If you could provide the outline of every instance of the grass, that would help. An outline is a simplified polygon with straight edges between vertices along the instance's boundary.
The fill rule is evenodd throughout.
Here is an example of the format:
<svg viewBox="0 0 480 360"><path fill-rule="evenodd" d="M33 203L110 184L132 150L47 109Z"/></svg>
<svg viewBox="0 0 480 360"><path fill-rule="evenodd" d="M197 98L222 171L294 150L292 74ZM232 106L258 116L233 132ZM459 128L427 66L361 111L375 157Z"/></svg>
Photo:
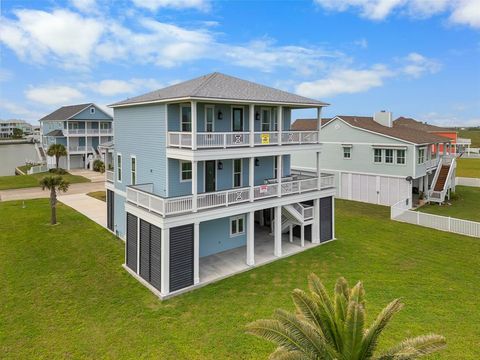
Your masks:
<svg viewBox="0 0 480 360"><path fill-rule="evenodd" d="M87 193L87 195L102 201L106 202L106 191L97 191L93 192Z"/></svg>
<svg viewBox="0 0 480 360"><path fill-rule="evenodd" d="M419 210L423 212L444 216L448 216L468 220L480 222L480 188L461 186L456 186L456 193L454 194L449 202L452 205L443 205L441 206L437 204L424 205Z"/></svg>
<svg viewBox="0 0 480 360"><path fill-rule="evenodd" d="M39 186L39 181L44 177L50 175L54 176L56 174L44 173L37 173L39 174L25 175L1 176L0 179L0 190L15 189L37 187ZM68 173L61 176L71 184L78 183L90 182L90 180L82 176L74 175Z"/></svg>
<svg viewBox="0 0 480 360"><path fill-rule="evenodd" d="M458 158L457 161L457 166L456 175L460 177L480 178L480 159L476 158Z"/></svg>
<svg viewBox="0 0 480 360"><path fill-rule="evenodd" d="M467 138L472 140L471 147L480 147L480 128L476 129L459 130L458 137L463 138Z"/></svg>
<svg viewBox="0 0 480 360"><path fill-rule="evenodd" d="M64 205L58 207L59 226L48 226L49 210L48 199L25 201L25 210L18 201L0 203L2 218L0 225L0 307L0 350L4 359L36 358L84 358L229 359L265 359L274 346L244 333L244 325L254 320L271 316L275 308L293 309L290 293L295 287L305 288L307 275L314 271L324 280L330 291L338 276L345 276L352 284L361 278L367 291L368 322L392 299L401 297L406 305L387 330L380 346L384 348L407 337L433 332L447 336L448 348L429 359L451 359L476 360L480 358L480 312L478 308L478 288L480 284L480 242L476 239L390 221L388 207L336 200L336 223L338 240L162 302L120 267L124 260L124 243L96 224Z"/></svg>

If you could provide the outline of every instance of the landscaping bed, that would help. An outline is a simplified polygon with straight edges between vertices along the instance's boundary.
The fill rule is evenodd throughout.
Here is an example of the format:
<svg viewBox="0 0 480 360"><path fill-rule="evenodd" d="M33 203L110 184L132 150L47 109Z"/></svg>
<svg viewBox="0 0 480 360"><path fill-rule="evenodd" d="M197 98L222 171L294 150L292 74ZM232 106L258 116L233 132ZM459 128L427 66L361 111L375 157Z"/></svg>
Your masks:
<svg viewBox="0 0 480 360"><path fill-rule="evenodd" d="M244 325L256 319L269 318L275 308L293 309L290 292L297 287L306 288L306 277L311 272L316 272L330 291L338 276L344 276L352 283L362 280L366 289L369 314L368 322L392 299L401 297L406 306L394 319L380 344L380 349L394 344L406 337L432 332L445 335L448 348L429 359L451 359L474 360L480 359L480 316L477 291L480 280L480 240L389 220L389 207L336 200L336 227L338 240L252 270L162 302L124 270L121 265L124 261L124 243L106 230L70 208L60 204L58 211L59 226L48 226L50 208L47 199L25 201L25 209L20 201L0 203L0 260L2 275L0 279L1 298L0 341L3 359L42 358L111 358L120 359L143 358L170 359L265 359L274 347L266 342L245 334Z"/></svg>
<svg viewBox="0 0 480 360"><path fill-rule="evenodd" d="M106 202L106 191L97 191L93 192L87 193L87 195L102 201Z"/></svg>

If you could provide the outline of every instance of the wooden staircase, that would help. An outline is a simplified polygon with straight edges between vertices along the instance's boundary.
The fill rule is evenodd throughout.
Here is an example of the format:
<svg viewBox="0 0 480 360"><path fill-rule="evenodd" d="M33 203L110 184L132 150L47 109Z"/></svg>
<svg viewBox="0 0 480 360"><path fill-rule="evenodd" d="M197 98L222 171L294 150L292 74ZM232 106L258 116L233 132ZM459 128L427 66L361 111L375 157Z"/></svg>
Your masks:
<svg viewBox="0 0 480 360"><path fill-rule="evenodd" d="M442 191L444 188L447 178L450 166L446 165L443 165L441 168L438 178L435 184L434 191Z"/></svg>

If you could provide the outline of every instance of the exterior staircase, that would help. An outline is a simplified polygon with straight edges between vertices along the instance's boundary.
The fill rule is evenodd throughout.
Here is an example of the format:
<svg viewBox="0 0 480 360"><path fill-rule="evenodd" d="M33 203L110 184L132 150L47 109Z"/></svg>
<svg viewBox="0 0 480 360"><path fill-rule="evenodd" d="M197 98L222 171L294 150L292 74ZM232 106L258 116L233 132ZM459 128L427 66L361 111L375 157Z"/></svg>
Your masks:
<svg viewBox="0 0 480 360"><path fill-rule="evenodd" d="M304 246L304 227L313 223L314 214L314 210L313 206L301 203L294 203L282 207L282 224L281 229L282 233L290 233L290 242L294 241L293 240L293 227L297 226L301 226L301 246ZM274 230L275 222L275 218L272 222L272 235Z"/></svg>
<svg viewBox="0 0 480 360"><path fill-rule="evenodd" d="M435 184L434 191L442 191L444 187L447 180L448 174L450 167L451 166L446 165L442 165L440 169L440 172L437 180Z"/></svg>
<svg viewBox="0 0 480 360"><path fill-rule="evenodd" d="M455 190L455 183L456 161L455 157L450 158L444 158L439 162L434 178L432 182L432 188L428 194L428 201L432 202L443 203L445 199L450 197L450 190Z"/></svg>

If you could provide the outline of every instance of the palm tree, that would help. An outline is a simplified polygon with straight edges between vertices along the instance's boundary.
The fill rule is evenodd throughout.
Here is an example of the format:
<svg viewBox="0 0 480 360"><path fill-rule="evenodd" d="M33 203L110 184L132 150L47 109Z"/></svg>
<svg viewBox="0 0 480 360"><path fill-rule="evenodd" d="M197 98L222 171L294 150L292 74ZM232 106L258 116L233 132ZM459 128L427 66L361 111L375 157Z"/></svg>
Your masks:
<svg viewBox="0 0 480 360"><path fill-rule="evenodd" d="M395 314L402 309L403 305L399 299L394 300L382 310L370 327L366 329L365 300L365 293L362 283L358 282L351 290L348 286L347 281L342 277L337 280L333 297L330 297L321 281L314 273L309 276L309 294L297 288L293 292L293 300L297 311L292 313L279 309L274 312L274 319L258 320L247 325L247 332L274 343L279 347L271 354L270 359L292 360L297 359L308 359L371 360L406 360L415 359L442 349L446 346L445 337L433 334L407 339L395 346L379 354L376 351L380 335Z"/></svg>
<svg viewBox="0 0 480 360"><path fill-rule="evenodd" d="M61 176L46 176L39 181L43 191L46 188L50 190L50 195L51 217L51 224L54 225L56 224L56 213L57 195L57 191L61 191L65 192L68 190L69 184L68 182L64 180Z"/></svg>
<svg viewBox="0 0 480 360"><path fill-rule="evenodd" d="M60 157L65 156L67 156L67 152L65 146L61 144L53 144L51 145L50 145L47 151L47 155L50 156L54 156L56 161L56 169L60 168L59 167L59 161Z"/></svg>

